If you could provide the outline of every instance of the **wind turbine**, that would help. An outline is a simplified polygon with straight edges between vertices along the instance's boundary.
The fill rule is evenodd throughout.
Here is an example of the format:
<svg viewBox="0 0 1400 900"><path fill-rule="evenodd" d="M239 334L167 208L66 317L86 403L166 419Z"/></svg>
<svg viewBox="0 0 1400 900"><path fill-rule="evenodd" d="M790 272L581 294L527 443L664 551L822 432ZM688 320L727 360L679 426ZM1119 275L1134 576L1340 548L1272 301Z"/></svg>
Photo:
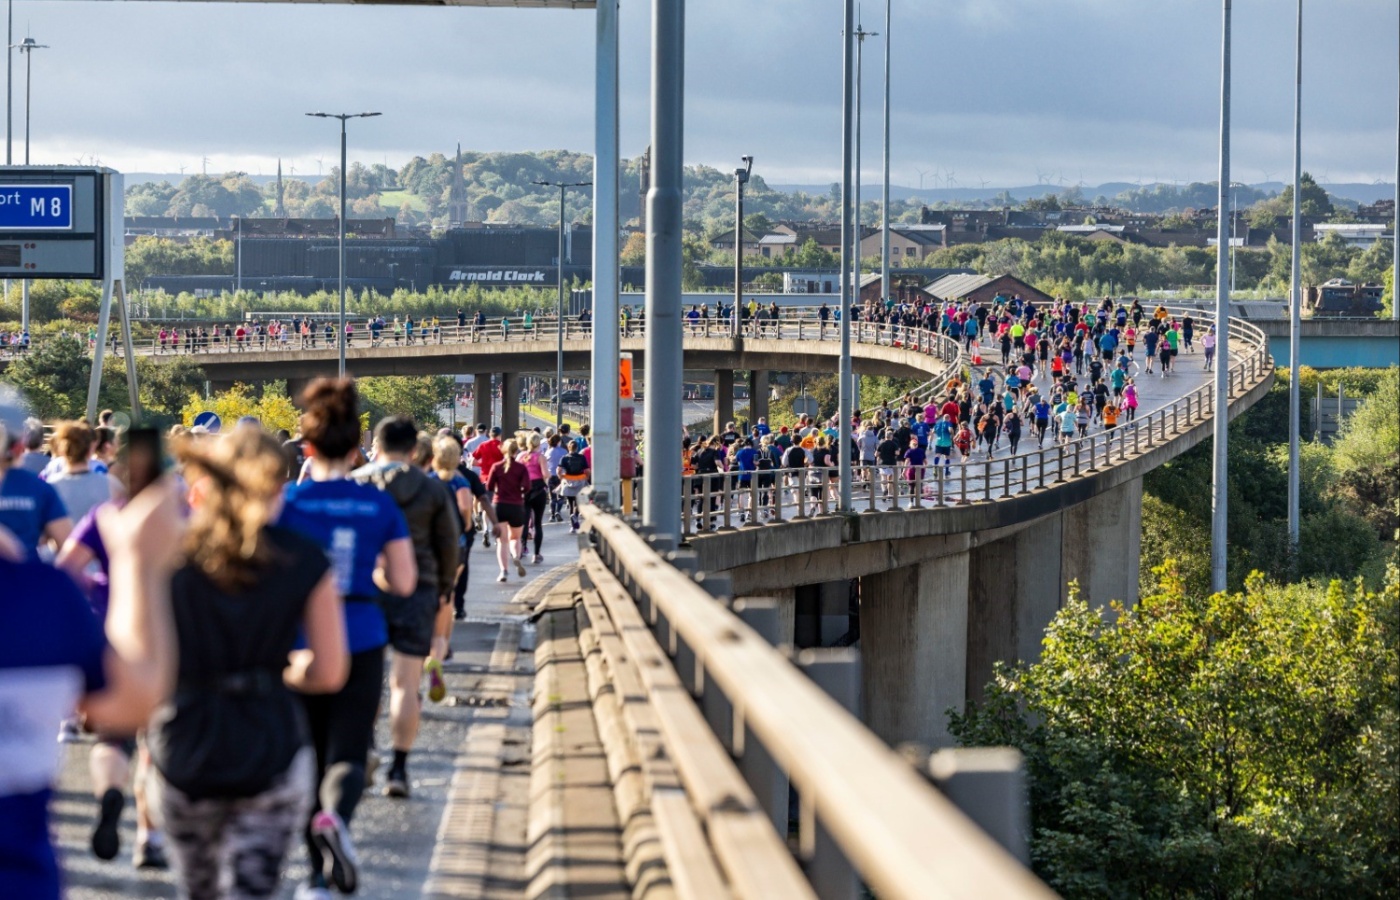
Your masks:
<svg viewBox="0 0 1400 900"><path fill-rule="evenodd" d="M1037 184L1038 185L1045 183L1046 177L1048 174L1047 172L1040 170L1037 166L1036 170Z"/></svg>
<svg viewBox="0 0 1400 900"><path fill-rule="evenodd" d="M178 165L179 172L182 178L188 165Z"/></svg>
<svg viewBox="0 0 1400 900"><path fill-rule="evenodd" d="M916 168L915 170L919 177L919 188L921 192L924 186L923 183L924 178L927 173L927 170L918 169Z"/></svg>
<svg viewBox="0 0 1400 900"><path fill-rule="evenodd" d="M979 179L981 187L984 191L991 180L983 178L984 179Z"/></svg>
<svg viewBox="0 0 1400 900"><path fill-rule="evenodd" d="M946 185L949 189L956 183L954 177L955 173L953 170L949 170L945 173Z"/></svg>
<svg viewBox="0 0 1400 900"><path fill-rule="evenodd" d="M323 157L319 156L316 159L318 166L318 177L322 177L322 171Z"/></svg>
<svg viewBox="0 0 1400 900"><path fill-rule="evenodd" d="M202 174L207 176L207 165L211 160L206 156L202 158Z"/></svg>

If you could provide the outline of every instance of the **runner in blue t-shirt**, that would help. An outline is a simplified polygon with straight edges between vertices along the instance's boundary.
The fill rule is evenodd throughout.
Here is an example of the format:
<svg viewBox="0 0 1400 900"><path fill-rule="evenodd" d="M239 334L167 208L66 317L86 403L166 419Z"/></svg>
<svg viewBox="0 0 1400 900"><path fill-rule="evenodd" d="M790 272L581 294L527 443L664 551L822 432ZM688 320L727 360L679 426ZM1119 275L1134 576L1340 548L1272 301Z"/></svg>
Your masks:
<svg viewBox="0 0 1400 900"><path fill-rule="evenodd" d="M55 489L30 472L22 469L10 467L7 460L0 460L0 525L6 528L33 554L42 542L51 542L55 550L61 545L71 531L72 523L64 506Z"/></svg>
<svg viewBox="0 0 1400 900"><path fill-rule="evenodd" d="M353 893L358 885L357 861L347 828L365 787L365 772L382 685L387 628L378 600L382 591L401 597L410 596L417 584L417 568L407 523L392 496L372 486L349 481L346 477L357 461L361 431L356 388L350 380L317 379L305 390L301 425L310 456L310 479L286 488L280 524L313 539L327 552L338 588L345 601L345 619L351 660L349 677L340 692L302 697L317 758L317 796L324 808L312 812L307 844L313 889L325 889L327 867L331 882L343 893ZM381 571L376 568L381 553L386 563Z"/></svg>

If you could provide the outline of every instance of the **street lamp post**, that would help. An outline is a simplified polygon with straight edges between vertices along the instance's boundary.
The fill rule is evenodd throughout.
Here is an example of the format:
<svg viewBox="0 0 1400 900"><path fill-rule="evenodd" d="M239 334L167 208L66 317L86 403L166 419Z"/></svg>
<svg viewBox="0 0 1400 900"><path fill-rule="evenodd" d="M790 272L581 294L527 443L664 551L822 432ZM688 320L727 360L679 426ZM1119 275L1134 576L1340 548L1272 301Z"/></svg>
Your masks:
<svg viewBox="0 0 1400 900"><path fill-rule="evenodd" d="M10 50L18 49L25 54L26 66L25 127L25 166L30 165L30 113L32 90L32 51L39 49L47 49L49 45L40 45L31 37L27 37L18 45L11 45ZM28 333L30 324L30 280L25 278L22 282L21 315L21 333Z"/></svg>
<svg viewBox="0 0 1400 900"><path fill-rule="evenodd" d="M346 121L351 118L364 118L380 116L381 112L367 112L355 114L329 114L322 112L306 113L310 117L339 119L340 123L341 151L338 234L339 248L339 326L338 349L338 378L344 378L346 371L346 189L347 180L346 143Z"/></svg>
<svg viewBox="0 0 1400 900"><path fill-rule="evenodd" d="M591 186L592 182L567 182L533 181L538 186L559 187L559 218L557 276L558 287L556 333L556 340L555 425L556 431L561 430L563 419L562 409L563 379L564 302L565 289L564 276L565 211L565 196L567 188Z"/></svg>
<svg viewBox="0 0 1400 900"><path fill-rule="evenodd" d="M1229 228L1225 217L1230 181L1231 26L1231 0L1222 0L1222 44L1217 237L1217 283L1216 314L1217 343L1214 385L1214 408L1212 486L1211 567L1211 591L1224 591L1227 585L1228 511L1228 420L1230 359L1229 354L1229 311L1230 281Z"/></svg>
<svg viewBox="0 0 1400 900"><path fill-rule="evenodd" d="M1303 0L1297 0L1297 17L1295 71L1295 104L1293 201L1291 227L1290 355L1289 370L1289 462L1287 490L1288 541L1292 560L1296 560L1300 536L1300 421L1301 417L1300 356L1301 281L1300 274L1301 232L1301 101Z"/></svg>
<svg viewBox="0 0 1400 900"><path fill-rule="evenodd" d="M890 280L890 221L889 217L890 169L890 128L891 106L890 100L891 80L891 12L892 0L886 0L884 78L883 137L882 239L881 244L881 293L887 298L892 296Z"/></svg>
<svg viewBox="0 0 1400 900"><path fill-rule="evenodd" d="M854 0L844 0L843 53L842 134L841 250L840 301L841 306L838 402L838 435L841 457L849 456L853 402L850 336L852 304L851 267L852 260L851 217L853 104L854 32L855 27ZM853 505L852 466L848 459L839 466L839 510L851 513ZM858 257L858 245L854 250Z"/></svg>
<svg viewBox="0 0 1400 900"><path fill-rule="evenodd" d="M742 300L742 239L743 217L743 190L750 177L754 158L750 156L741 156L744 167L735 169L736 201L735 226L734 295L735 314L731 317L732 327L737 337L737 330L741 315L740 308Z"/></svg>

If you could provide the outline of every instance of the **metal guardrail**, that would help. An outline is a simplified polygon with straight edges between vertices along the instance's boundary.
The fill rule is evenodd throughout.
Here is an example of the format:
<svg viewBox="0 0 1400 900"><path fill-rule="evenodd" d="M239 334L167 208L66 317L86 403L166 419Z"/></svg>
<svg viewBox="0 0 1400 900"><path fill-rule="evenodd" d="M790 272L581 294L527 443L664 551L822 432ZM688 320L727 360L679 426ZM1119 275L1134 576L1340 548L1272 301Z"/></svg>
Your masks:
<svg viewBox="0 0 1400 900"><path fill-rule="evenodd" d="M1043 898L1054 894L869 730L838 697L854 706L859 697L859 657L850 651L791 651L776 646L779 616L772 601L732 599L726 578L695 574L693 553L672 550L668 540L640 535L630 524L598 507L585 508L585 531L592 544L581 556L594 598L585 601L591 617L609 615L608 632L634 662L650 704L651 740L659 739L645 758L673 763L684 797L662 780L653 787L652 803L674 883L680 887L724 880L729 895L747 898L797 897L856 898L861 880L881 898ZM678 805L691 809L703 828L705 847L666 839L665 821L684 823L690 818ZM789 783L798 795L799 811L795 848L788 846Z"/></svg>
<svg viewBox="0 0 1400 900"><path fill-rule="evenodd" d="M856 482L864 487L854 505L867 511L912 510L990 502L1052 486L1119 464L1168 441L1215 416L1214 383L1208 383L1152 412L1099 433L998 459L966 460L947 466L856 466ZM835 513L837 468L807 468L695 475L681 477L683 537L752 526L771 525ZM1231 318L1231 346L1236 348L1228 372L1230 397L1241 395L1273 370L1265 334L1251 323ZM1194 312L1202 328L1211 326L1215 317Z"/></svg>
<svg viewBox="0 0 1400 900"><path fill-rule="evenodd" d="M347 341L347 350L395 352L404 348L435 345L556 343L562 324L554 317L538 317L527 324L523 317L498 318L482 326L441 324L435 328L416 323L412 335L393 332L391 323L374 338L363 319L351 319L355 329ZM145 337L134 342L134 351L141 355L164 356L219 357L256 352L334 351L339 346L334 333L314 329L306 336L288 333L282 336L248 334L241 340L211 333L200 339L190 335L188 328L181 328L177 338ZM735 335L731 323L715 319L685 320L683 335L694 338L742 338L782 340L839 340L840 326L836 320L821 322L816 308L782 308L779 319L748 319ZM860 344L876 344L930 352L947 353L956 343L944 336L918 328L852 320L852 342ZM590 340L594 323L567 318L562 321L563 340ZM624 339L645 336L645 319L632 319L618 329ZM114 349L120 345L120 335L114 332L109 338ZM31 341L31 350L52 337ZM24 350L0 348L15 356Z"/></svg>

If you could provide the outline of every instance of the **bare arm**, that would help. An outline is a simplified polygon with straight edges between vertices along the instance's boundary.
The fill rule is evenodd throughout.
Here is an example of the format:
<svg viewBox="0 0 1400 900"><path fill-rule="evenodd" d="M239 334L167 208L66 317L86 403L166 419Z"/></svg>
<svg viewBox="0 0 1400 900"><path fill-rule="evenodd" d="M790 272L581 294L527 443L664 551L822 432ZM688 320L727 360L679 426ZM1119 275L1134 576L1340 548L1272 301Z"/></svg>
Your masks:
<svg viewBox="0 0 1400 900"><path fill-rule="evenodd" d="M65 516L48 522L44 529L42 539L49 542L56 549L61 548L67 540L73 529L73 522L69 517Z"/></svg>
<svg viewBox="0 0 1400 900"><path fill-rule="evenodd" d="M303 693L332 693L340 689L348 676L349 660L341 598L331 572L327 572L315 586L307 602L304 619L308 649L293 651L283 675L284 684Z"/></svg>
<svg viewBox="0 0 1400 900"><path fill-rule="evenodd" d="M149 487L120 510L110 506L99 511L98 524L110 557L110 600L105 632L110 646L104 658L107 688L86 697L80 707L97 730L128 734L143 726L156 706L169 696L175 679L178 651L170 605L170 579L178 558L184 524L179 513L179 498L168 476Z"/></svg>
<svg viewBox="0 0 1400 900"><path fill-rule="evenodd" d="M411 539L406 537L387 542L381 554L381 566L376 569L374 576L377 585L386 592L399 596L408 596L412 594L417 584L417 566Z"/></svg>
<svg viewBox="0 0 1400 900"><path fill-rule="evenodd" d="M81 585L86 581L85 570L95 557L90 548L74 539L70 536L64 543L54 562L55 566L64 571L77 583Z"/></svg>

